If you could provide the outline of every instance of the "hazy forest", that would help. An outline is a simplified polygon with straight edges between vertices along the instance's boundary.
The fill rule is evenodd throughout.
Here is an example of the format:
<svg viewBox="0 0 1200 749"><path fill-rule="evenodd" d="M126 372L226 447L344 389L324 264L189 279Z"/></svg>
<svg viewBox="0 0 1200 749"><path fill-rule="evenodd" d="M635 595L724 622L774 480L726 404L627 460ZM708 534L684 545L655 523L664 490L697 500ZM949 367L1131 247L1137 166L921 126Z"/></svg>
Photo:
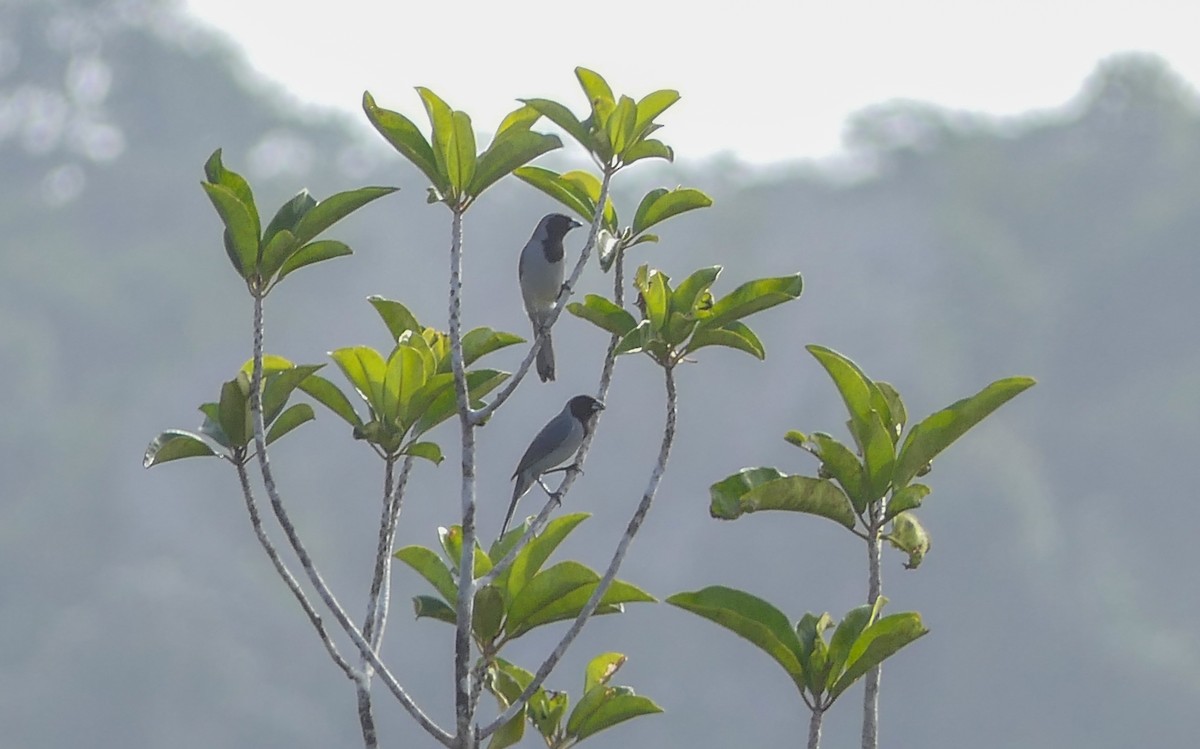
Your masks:
<svg viewBox="0 0 1200 749"><path fill-rule="evenodd" d="M1199 525L1200 421L1200 98L1160 60L1129 54L1105 61L1064 108L998 121L912 102L880 103L846 124L850 157L836 167L797 163L755 171L723 157L637 171L648 186L683 184L707 190L716 206L671 223L658 243L635 250L669 272L725 262L742 278L803 272L804 297L756 323L768 360L722 353L680 373L681 435L658 502L621 573L658 597L718 582L752 590L793 611L844 611L864 599L862 576L808 573L862 565L861 550L830 524L802 516L723 523L708 517L708 484L749 464L814 468L781 438L788 429L841 429L843 406L804 344L831 345L904 392L911 413L925 414L1006 374L1034 375L1041 384L990 419L934 467L937 489L922 510L934 547L917 573L885 551L886 594L902 609L918 609L933 632L887 663L881 724L886 747L977 748L1180 746L1200 735L1200 597L1190 545ZM360 211L337 230L356 252L273 296L272 351L319 363L334 346L383 343L385 331L364 298L374 293L401 300L423 320L444 316L445 220L423 202L425 182L382 143L362 118L307 109L256 78L229 43L187 23L174 2L0 1L0 746L10 749L65 747L293 749L357 745L353 698L252 538L232 474L205 460L144 471L145 443L163 428L198 424L195 408L249 356L248 304L220 246L220 225L199 186L204 161L217 146L271 206L306 186L319 196L367 184L399 185L402 192ZM799 746L807 716L770 659L715 627L667 605L641 604L591 622L558 678L574 680L588 654L616 648L630 656L622 676L667 711L620 726L595 741L666 747ZM373 550L378 468L333 418L320 415L272 456L298 519L332 580L354 603ZM501 182L471 214L470 309L498 328L529 334L516 285L516 253L552 200L514 179ZM595 330L566 315L554 330L559 360L582 362L589 379L523 387L492 425L480 457L480 523L485 535L499 529L520 444L569 396L590 386L605 344ZM595 515L569 543L580 560L617 540L658 439L654 428L599 435L585 481L565 508ZM441 719L450 713L451 628L404 615L423 581L398 568L387 654L409 689ZM453 462L415 472L398 541L432 545L436 526L456 523ZM659 389L647 368L622 362L607 418L625 425L659 411ZM381 731L394 745L433 746L400 709L381 709ZM828 746L851 745L860 715L852 705L828 715ZM583 292L608 282L595 267L584 274ZM522 353L497 353L498 366L514 367ZM558 60L564 77L587 60Z"/></svg>

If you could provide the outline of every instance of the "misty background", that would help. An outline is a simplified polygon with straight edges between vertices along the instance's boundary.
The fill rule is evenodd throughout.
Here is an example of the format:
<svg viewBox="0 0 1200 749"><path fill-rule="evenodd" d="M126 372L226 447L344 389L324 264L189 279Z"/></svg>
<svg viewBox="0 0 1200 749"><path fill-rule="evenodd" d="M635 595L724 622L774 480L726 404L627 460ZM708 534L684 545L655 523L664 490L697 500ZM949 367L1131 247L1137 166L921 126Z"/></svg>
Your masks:
<svg viewBox="0 0 1200 749"><path fill-rule="evenodd" d="M802 272L807 286L801 299L755 318L768 361L714 348L680 373L680 435L660 494L620 573L658 597L711 584L738 586L772 601L794 619L809 610L840 615L866 597L863 544L826 520L774 513L723 524L708 517L708 484L749 465L812 473L816 464L781 439L786 430L843 432L843 404L804 344L827 344L900 389L913 421L1003 376L1033 375L1040 384L996 413L936 461L922 517L934 544L920 571L904 571L900 553L885 551L884 588L892 611L919 610L933 632L886 663L880 733L884 747L1112 747L1181 744L1200 735L1200 643L1194 546L1200 429L1200 209L1200 98L1159 59L1125 54L1103 62L1066 107L999 121L907 101L869 107L847 124L848 157L835 169L800 163L755 171L727 157L632 168L615 185L618 210L627 218L646 188L682 184L708 191L716 206L669 222L659 244L635 247L629 264L649 262L678 278L703 265L726 264L718 294L754 277ZM250 302L222 250L219 221L199 187L204 159L220 146L228 166L247 175L265 214L305 186L318 198L370 183L401 186L330 231L356 254L291 277L267 303L268 350L301 362L328 362L324 352L351 344L387 348L387 332L364 297L375 293L404 302L423 322L444 327L449 213L424 202L424 182L358 118L307 108L257 79L230 43L190 24L173 2L0 1L0 747L323 747L360 745L352 688L331 662L252 536L232 469L218 461L189 460L143 471L145 444L163 428L188 428L250 353ZM578 691L585 661L610 649L630 656L617 678L666 709L592 738L598 746L763 746L799 743L808 715L783 672L764 654L715 625L666 605L630 605L624 615L593 619L547 686ZM328 412L271 453L292 514L343 604L359 618L364 607L382 479L381 462ZM661 438L663 386L648 361L622 358L588 468L563 509L594 512L559 553L602 568L641 495ZM569 315L555 328L560 380L526 383L479 435L480 529L486 539L499 529L514 464L531 436L572 394L594 390L607 336ZM516 254L551 201L513 178L496 185L466 217L466 323L528 334L516 282ZM408 597L428 591L414 573L397 566L385 659L435 721L451 722L452 628L409 616ZM397 544L436 545L436 526L454 523L458 506L454 423L433 433L449 456L441 468L419 463L411 480ZM383 690L376 689L381 738L388 745L434 746ZM857 687L827 715L826 745L857 743L862 693ZM504 655L534 668L566 624L522 638ZM579 292L605 292L611 281L592 264ZM515 369L523 346L492 355L490 366ZM559 169L576 167L570 147L537 163ZM665 115L662 137L688 126Z"/></svg>

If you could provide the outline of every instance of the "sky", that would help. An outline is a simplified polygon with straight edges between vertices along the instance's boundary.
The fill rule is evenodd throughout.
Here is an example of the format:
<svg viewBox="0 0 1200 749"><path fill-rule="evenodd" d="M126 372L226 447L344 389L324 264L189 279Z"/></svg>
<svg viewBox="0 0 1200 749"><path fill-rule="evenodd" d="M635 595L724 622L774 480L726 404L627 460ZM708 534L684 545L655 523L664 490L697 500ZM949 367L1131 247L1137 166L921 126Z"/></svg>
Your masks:
<svg viewBox="0 0 1200 749"><path fill-rule="evenodd" d="M919 100L952 109L1006 116L1064 105L1076 94L1098 61L1120 51L1158 53L1193 85L1200 80L1200 3L1165 0L1026 1L908 0L904 2L739 0L734 4L668 3L628 0L598 2L406 2L402 0L340 0L336 3L280 3L276 0L184 0L192 15L233 37L253 67L303 100L358 112L362 90L370 90L380 105L420 118L423 112L413 87L423 84L472 117L478 131L489 132L521 97L553 97L582 112L584 104L572 72L578 64L604 74L616 92L638 97L658 88L677 88L683 99L661 120L669 129L660 133L680 157L700 158L729 153L756 164L836 155L847 117L868 106L896 99Z"/></svg>

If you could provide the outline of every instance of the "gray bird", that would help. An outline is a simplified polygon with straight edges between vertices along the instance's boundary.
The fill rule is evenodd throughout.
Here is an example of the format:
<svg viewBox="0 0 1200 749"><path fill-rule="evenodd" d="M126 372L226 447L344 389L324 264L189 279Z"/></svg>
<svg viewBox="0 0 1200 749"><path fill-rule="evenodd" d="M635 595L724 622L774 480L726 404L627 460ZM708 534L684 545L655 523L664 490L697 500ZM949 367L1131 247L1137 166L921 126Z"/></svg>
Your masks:
<svg viewBox="0 0 1200 749"><path fill-rule="evenodd" d="M555 380L554 354L548 326L549 320L564 281L564 255L563 238L571 229L581 226L579 222L564 215L555 213L546 215L540 220L531 237L522 250L519 259L519 281L525 308L533 326L535 337L545 332L545 339L537 355L536 366L539 376L543 382Z"/></svg>
<svg viewBox="0 0 1200 749"><path fill-rule="evenodd" d="M502 537L506 531L519 499L526 494L535 482L540 483L541 476L573 457L580 447L584 438L591 430L598 412L604 409L603 403L589 395L577 395L569 400L562 410L542 428L525 451L513 475L516 480L513 496L500 533Z"/></svg>

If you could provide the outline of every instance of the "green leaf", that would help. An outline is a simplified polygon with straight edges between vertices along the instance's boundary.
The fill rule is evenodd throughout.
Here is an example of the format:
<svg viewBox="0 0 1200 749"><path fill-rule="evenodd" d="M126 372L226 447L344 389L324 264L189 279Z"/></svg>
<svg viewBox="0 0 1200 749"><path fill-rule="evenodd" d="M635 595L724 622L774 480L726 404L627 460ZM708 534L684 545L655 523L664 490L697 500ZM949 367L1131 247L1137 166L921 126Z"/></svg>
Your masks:
<svg viewBox="0 0 1200 749"><path fill-rule="evenodd" d="M497 134L492 143L484 153L480 155L476 169L467 191L471 196L478 196L495 182L543 154L562 147L562 142L557 136L513 128Z"/></svg>
<svg viewBox="0 0 1200 749"><path fill-rule="evenodd" d="M253 434L250 418L250 411L247 397L236 379L223 383L219 402L218 421L222 430L229 438L233 446L242 447L248 444Z"/></svg>
<svg viewBox="0 0 1200 749"><path fill-rule="evenodd" d="M966 432L1006 402L1035 384L1035 380L1028 377L1010 377L993 382L975 395L958 401L926 418L912 428L904 441L896 463L893 480L894 486L903 487L927 464L938 454Z"/></svg>
<svg viewBox="0 0 1200 749"><path fill-rule="evenodd" d="M819 617L807 612L796 625L796 631L801 643L801 664L804 671L806 685L811 695L818 696L825 692L824 681L829 663L829 649L823 634L833 624L830 616L825 612Z"/></svg>
<svg viewBox="0 0 1200 749"><path fill-rule="evenodd" d="M488 327L482 327L471 330L463 336L462 343L465 366L470 366L480 358L490 353L512 345L523 343L525 339L517 335L501 331L496 331Z"/></svg>
<svg viewBox="0 0 1200 749"><path fill-rule="evenodd" d="M559 174L544 168L525 165L514 170L512 174L556 200L583 218L590 222L595 214L595 203L588 195L586 190L577 183L563 180Z"/></svg>
<svg viewBox="0 0 1200 749"><path fill-rule="evenodd" d="M778 609L766 601L743 591L722 586L710 586L698 591L679 593L666 598L666 602L710 620L741 636L768 654L779 664L798 687L804 688L804 676L800 661L801 643L785 615Z"/></svg>
<svg viewBox="0 0 1200 749"><path fill-rule="evenodd" d="M429 403L423 410L412 427L413 434L423 434L447 419L456 413L456 395L452 387L444 387ZM469 396L474 400L478 400L499 386L509 377L509 373L488 369L480 369L466 372Z"/></svg>
<svg viewBox="0 0 1200 749"><path fill-rule="evenodd" d="M508 569L496 583L506 590L510 601L522 591L525 586L541 569L543 564L568 535L582 522L590 517L590 513L572 513L550 520L540 533L533 538L516 556Z"/></svg>
<svg viewBox="0 0 1200 749"><path fill-rule="evenodd" d="M812 438L824 471L838 482L849 498L855 511L860 513L865 512L868 503L867 494L867 479L864 467L852 450L826 433L813 433Z"/></svg>
<svg viewBox="0 0 1200 749"><path fill-rule="evenodd" d="M200 405L199 410L206 416L198 431L203 436L207 436L223 448L230 449L234 446L219 424L219 404L210 402Z"/></svg>
<svg viewBox="0 0 1200 749"><path fill-rule="evenodd" d="M181 430L166 430L152 440L146 450L143 462L144 468L149 468L162 463L190 457L217 456L217 454L201 436Z"/></svg>
<svg viewBox="0 0 1200 749"><path fill-rule="evenodd" d="M647 158L662 158L672 163L674 157L673 149L656 139L646 139L638 142L626 149L623 155L623 164L628 165Z"/></svg>
<svg viewBox="0 0 1200 749"><path fill-rule="evenodd" d="M400 453L425 459L438 465L445 459L439 445L435 443L426 441L427 442L416 442L408 444Z"/></svg>
<svg viewBox="0 0 1200 749"><path fill-rule="evenodd" d="M630 313L605 297L593 294L588 294L582 303L576 302L568 304L567 311L579 318L586 320L612 334L622 336L626 334L636 326L637 322Z"/></svg>
<svg viewBox="0 0 1200 749"><path fill-rule="evenodd" d="M441 557L431 549L416 545L404 547L393 553L394 558L407 564L430 583L451 607L457 599L457 585L451 572Z"/></svg>
<svg viewBox="0 0 1200 749"><path fill-rule="evenodd" d="M634 131L637 119L637 103L629 97L622 95L612 112L605 122L605 130L614 153L622 154L633 141L635 136Z"/></svg>
<svg viewBox="0 0 1200 749"><path fill-rule="evenodd" d="M822 346L810 345L805 347L825 369L833 381L841 396L851 418L851 432L860 450L865 453L869 435L869 424L874 420L871 415L872 407L872 396L871 381L853 361L837 352Z"/></svg>
<svg viewBox="0 0 1200 749"><path fill-rule="evenodd" d="M383 137L402 155L422 171L439 192L446 192L448 183L438 167L436 158L432 147L414 123L402 114L378 107L369 92L363 92L363 108L370 122Z"/></svg>
<svg viewBox="0 0 1200 749"><path fill-rule="evenodd" d="M243 278L249 279L257 267L259 247L259 228L257 217L252 213L252 209L242 202L232 190L224 186L205 182L202 186L226 228L228 240L232 248L235 268Z"/></svg>
<svg viewBox="0 0 1200 749"><path fill-rule="evenodd" d="M680 283L672 294L671 308L686 315L694 314L705 293L709 290L722 271L722 266L712 266L695 271Z"/></svg>
<svg viewBox="0 0 1200 749"><path fill-rule="evenodd" d="M460 111L453 111L451 137L446 147L446 169L455 193L460 195L465 192L474 177L476 161L476 145L471 121L468 115Z"/></svg>
<svg viewBox="0 0 1200 749"><path fill-rule="evenodd" d="M555 734L559 732L562 719L569 704L569 695L565 692L548 692L543 689L538 689L528 702L526 711L530 720L538 731L547 741L548 746L552 745Z"/></svg>
<svg viewBox="0 0 1200 749"><path fill-rule="evenodd" d="M695 330L697 323L694 317L672 310L669 314L662 336L665 342L672 347L677 347L686 340Z"/></svg>
<svg viewBox="0 0 1200 749"><path fill-rule="evenodd" d="M543 116L535 109L527 105L523 105L507 114L496 129L493 141L493 146L500 136L511 130L517 131L521 130L527 131Z"/></svg>
<svg viewBox="0 0 1200 749"><path fill-rule="evenodd" d="M807 435L796 430L789 430L784 437L785 441L795 446L803 449L807 449L807 445L808 439Z"/></svg>
<svg viewBox="0 0 1200 749"><path fill-rule="evenodd" d="M662 334L670 309L671 291L667 286L665 274L657 270L649 270L645 277L645 282L639 286L641 297L645 305L645 316L650 322L651 332L657 335Z"/></svg>
<svg viewBox="0 0 1200 749"><path fill-rule="evenodd" d="M319 202L301 218L294 230L298 244L306 244L335 223L374 200L396 192L399 188L393 187L371 186L337 193Z"/></svg>
<svg viewBox="0 0 1200 749"><path fill-rule="evenodd" d="M306 379L314 373L324 367L324 365L302 365L274 371L268 371L265 375L264 379L262 405L265 424L271 424L280 414L294 390Z"/></svg>
<svg viewBox="0 0 1200 749"><path fill-rule="evenodd" d="M680 96L677 91L665 89L651 92L637 102L637 116L634 130L637 137L643 137L647 134L647 130L659 115L679 100Z"/></svg>
<svg viewBox="0 0 1200 749"><path fill-rule="evenodd" d="M587 216L588 222L592 221L599 200L602 183L596 176L588 172L580 170L573 170L560 175L561 180L583 191L587 196L592 207ZM618 230L618 219L611 198L607 198L605 203L602 227L615 234Z"/></svg>
<svg viewBox="0 0 1200 749"><path fill-rule="evenodd" d="M381 416L386 413L383 392L383 383L388 368L380 353L366 346L339 348L329 354L376 416Z"/></svg>
<svg viewBox="0 0 1200 749"><path fill-rule="evenodd" d="M740 500L750 490L765 483L781 478L785 475L776 469L769 467L758 467L756 468L745 468L710 486L710 513L712 517L720 519L733 519L741 515Z"/></svg>
<svg viewBox="0 0 1200 749"><path fill-rule="evenodd" d="M257 234L259 223L258 213L252 191L247 181L239 174L226 168L222 162L222 149L217 149L209 158L204 167L206 178L209 183L222 186L233 192L237 199L248 208L254 220Z"/></svg>
<svg viewBox="0 0 1200 749"><path fill-rule="evenodd" d="M293 234L286 228L275 233L266 244L263 250L261 265L261 273L264 278L273 277L283 264L298 248Z"/></svg>
<svg viewBox="0 0 1200 749"><path fill-rule="evenodd" d="M489 740L488 749L505 749L520 742L524 735L526 712L527 708L519 709L514 717L494 732ZM507 710L507 704L502 708Z"/></svg>
<svg viewBox="0 0 1200 749"><path fill-rule="evenodd" d="M511 600L504 631L513 639L535 627L561 620L575 618L593 594L600 578L596 572L575 561L564 561L537 573ZM610 613L620 610L618 604L629 602L655 602L654 598L647 593L624 581L614 580L602 598L596 614Z"/></svg>
<svg viewBox="0 0 1200 749"><path fill-rule="evenodd" d="M728 505L723 501L719 508L715 497L709 511L718 519L735 519L744 514L767 510L781 510L807 513L830 519L850 529L854 529L856 518L848 496L831 481L802 476L785 476L763 483L745 492L734 505ZM716 511L728 507L731 515L717 515Z"/></svg>
<svg viewBox="0 0 1200 749"><path fill-rule="evenodd" d="M456 185L448 167L453 147L455 125L453 109L430 89L419 86L415 88L421 98L431 125L431 136L430 141L439 173L444 177L446 189L441 190L445 195L456 191Z"/></svg>
<svg viewBox="0 0 1200 749"><path fill-rule="evenodd" d="M671 191L662 190L648 205L646 200L659 191L649 193L637 210L632 227L634 233L639 234L654 225L682 213L692 210L711 206L713 202L711 198L700 190L689 188L677 188Z"/></svg>
<svg viewBox="0 0 1200 749"><path fill-rule="evenodd" d="M895 446L879 412L872 409L865 424L864 441L864 463L866 474L869 501L873 502L884 496L890 490L895 460Z"/></svg>
<svg viewBox="0 0 1200 749"><path fill-rule="evenodd" d="M703 318L701 325L710 328L726 327L728 323L734 321L799 297L802 290L802 280L799 274L789 276L758 279L743 284L714 304L708 315Z"/></svg>
<svg viewBox="0 0 1200 749"><path fill-rule="evenodd" d="M931 491L928 486L921 484L910 484L894 492L887 505L885 521L893 518L901 512L918 508L924 499Z"/></svg>
<svg viewBox="0 0 1200 749"><path fill-rule="evenodd" d="M303 189L281 206L263 231L263 241L268 242L280 231L286 230L292 233L300 219L318 203L305 188Z"/></svg>
<svg viewBox="0 0 1200 749"><path fill-rule="evenodd" d="M891 384L881 381L874 383L880 395L886 403L890 429L893 442L897 441L903 430L907 420L907 412L899 394Z"/></svg>
<svg viewBox="0 0 1200 749"><path fill-rule="evenodd" d="M587 665L585 671L585 682L583 690L584 695L597 686L606 685L620 668L627 660L626 656L620 653L610 652L594 657Z"/></svg>
<svg viewBox="0 0 1200 749"><path fill-rule="evenodd" d="M554 101L546 99L535 98L533 99L520 99L522 103L532 107L564 130L581 145L590 152L595 150L589 132L570 110L564 106Z"/></svg>
<svg viewBox="0 0 1200 749"><path fill-rule="evenodd" d="M931 545L929 536L914 514L908 511L897 513L893 519L892 531L885 538L896 548L909 555L909 559L904 565L906 569L916 569L930 549Z"/></svg>
<svg viewBox="0 0 1200 749"><path fill-rule="evenodd" d="M902 648L929 632L920 619L920 615L914 612L907 612L890 615L880 619L866 629L855 642L847 660L847 668L830 691L830 697L836 698L862 676Z"/></svg>
<svg viewBox="0 0 1200 749"><path fill-rule="evenodd" d="M586 693L568 719L566 730L567 735L574 738L577 742L629 719L643 715L663 712L662 708L646 697L635 695L629 688L600 686Z"/></svg>
<svg viewBox="0 0 1200 749"><path fill-rule="evenodd" d="M417 619L424 618L431 618L453 625L457 623L456 610L441 599L431 596L419 595L413 597L414 614Z"/></svg>
<svg viewBox="0 0 1200 749"><path fill-rule="evenodd" d="M394 340L398 340L403 333L409 331L420 333L424 330L413 314L400 302L383 298L377 295L368 296L368 301L375 309L387 327Z"/></svg>
<svg viewBox="0 0 1200 749"><path fill-rule="evenodd" d="M425 384L426 376L423 359L420 352L410 346L398 345L389 358L383 382L381 418L403 425L409 423L407 410L413 394Z"/></svg>
<svg viewBox="0 0 1200 749"><path fill-rule="evenodd" d="M617 346L614 350L614 355L620 355L641 352L646 345L650 337L650 326L651 324L649 320L642 320L635 328L627 333L619 342Z"/></svg>
<svg viewBox="0 0 1200 749"><path fill-rule="evenodd" d="M830 642L827 658L829 670L825 683L821 685L821 691L832 690L834 686L845 670L851 649L866 628L873 622L886 599L878 597L875 605L867 604L856 607L847 613L839 623Z"/></svg>
<svg viewBox="0 0 1200 749"><path fill-rule="evenodd" d="M290 255L280 268L278 276L279 281L294 271L300 268L327 260L352 254L351 248L344 243L334 240L319 240L305 245Z"/></svg>
<svg viewBox="0 0 1200 749"><path fill-rule="evenodd" d="M311 406L307 404L295 404L282 412L272 425L267 434L265 440L268 446L300 425L315 418L315 415Z"/></svg>
<svg viewBox="0 0 1200 749"><path fill-rule="evenodd" d="M311 375L300 384L299 388L354 427L362 427L363 423L350 402L343 392L329 380L316 375Z"/></svg>
<svg viewBox="0 0 1200 749"><path fill-rule="evenodd" d="M615 97L609 85L600 74L582 67L575 67L575 73L592 109L603 108L605 104L609 109L614 105Z"/></svg>
<svg viewBox="0 0 1200 749"><path fill-rule="evenodd" d="M714 345L732 348L749 354L761 360L765 359L765 349L759 338L749 327L738 321L734 321L721 328L699 327L693 334L686 351L691 353L701 348Z"/></svg>
<svg viewBox="0 0 1200 749"><path fill-rule="evenodd" d="M488 584L478 589L475 595L472 625L472 630L476 638L482 642L491 642L499 633L504 614L504 601L500 591Z"/></svg>

